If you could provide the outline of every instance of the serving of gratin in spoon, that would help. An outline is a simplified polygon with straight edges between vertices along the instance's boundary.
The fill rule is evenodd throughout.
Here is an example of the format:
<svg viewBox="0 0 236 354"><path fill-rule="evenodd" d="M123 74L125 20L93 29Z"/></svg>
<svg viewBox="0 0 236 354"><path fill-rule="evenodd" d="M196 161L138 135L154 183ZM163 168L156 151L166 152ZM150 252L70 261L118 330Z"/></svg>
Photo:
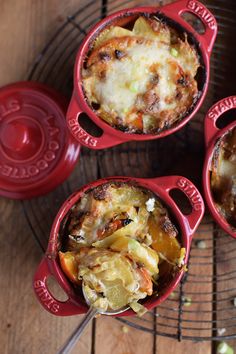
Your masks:
<svg viewBox="0 0 236 354"><path fill-rule="evenodd" d="M129 306L126 306L120 309L116 310L110 310L104 311L99 309L92 306L91 305L86 293L84 289L84 283L82 283L82 285L83 295L85 299L88 306L90 306L88 311L84 317L82 321L70 336L58 352L57 354L66 354L70 353L74 346L81 336L83 332L89 323L97 314L108 315L117 315L126 311L129 309Z"/></svg>

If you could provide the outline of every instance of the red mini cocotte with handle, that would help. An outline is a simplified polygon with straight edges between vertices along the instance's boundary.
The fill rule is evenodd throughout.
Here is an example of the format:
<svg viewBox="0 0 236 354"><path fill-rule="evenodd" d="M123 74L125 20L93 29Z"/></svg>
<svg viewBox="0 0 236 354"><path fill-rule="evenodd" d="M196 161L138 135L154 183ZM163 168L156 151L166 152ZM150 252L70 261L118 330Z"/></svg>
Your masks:
<svg viewBox="0 0 236 354"><path fill-rule="evenodd" d="M205 6L197 1L185 0L182 0L166 5L160 8L154 7L138 7L130 9L124 9L113 14L100 21L86 36L78 52L75 64L74 73L74 89L67 115L67 122L69 130L79 143L93 149L101 149L110 147L128 141L135 140L140 141L161 138L173 133L181 128L191 119L201 106L207 91L210 71L209 60L217 32L217 24L215 18ZM204 67L204 75L200 96L192 109L187 114L187 115L176 124L165 130L157 134L133 134L125 133L112 127L96 115L96 113L88 104L83 89L81 73L83 66L93 42L102 30L108 26L113 25L124 26L135 19L141 14L150 15L156 15L160 14L166 18L167 24L168 21L192 37L197 45L199 54ZM98 137L93 136L86 131L80 124L80 114L85 113L102 131L102 135ZM206 31L202 34L197 33L192 26L183 19L182 15L185 13L191 13L200 19Z"/></svg>
<svg viewBox="0 0 236 354"><path fill-rule="evenodd" d="M187 264L192 237L198 226L204 214L204 202L198 190L186 177L174 176L147 179L126 177L112 177L99 180L85 186L70 196L61 207L55 219L51 230L50 237L46 253L35 274L33 284L34 290L39 301L46 310L55 315L62 316L81 314L85 313L88 309L83 297L76 294L73 287L61 269L58 255L59 247L59 239L60 227L73 205L80 199L84 192L108 182L130 182L134 183L138 186L143 187L151 191L159 197L165 204L175 219L180 232L180 240L181 244L186 250L186 255L183 264ZM163 302L176 287L182 278L184 271L180 270L158 296L153 295L144 300L144 306L149 310ZM192 207L190 214L184 215L169 194L172 189L178 189L186 195ZM53 276L69 298L64 303L56 299L50 292L47 285L47 277ZM128 316L134 314L133 310L128 310L118 316Z"/></svg>
<svg viewBox="0 0 236 354"><path fill-rule="evenodd" d="M236 239L236 232L233 228L220 213L215 204L212 193L211 188L211 175L210 173L212 160L215 150L217 142L236 127L236 121L231 123L222 129L217 128L217 121L221 118L222 114L232 109L236 109L236 96L231 96L221 100L211 107L206 116L205 121L205 132L206 154L203 172L203 183L205 198L210 211L213 217L216 221L221 227L224 231Z"/></svg>

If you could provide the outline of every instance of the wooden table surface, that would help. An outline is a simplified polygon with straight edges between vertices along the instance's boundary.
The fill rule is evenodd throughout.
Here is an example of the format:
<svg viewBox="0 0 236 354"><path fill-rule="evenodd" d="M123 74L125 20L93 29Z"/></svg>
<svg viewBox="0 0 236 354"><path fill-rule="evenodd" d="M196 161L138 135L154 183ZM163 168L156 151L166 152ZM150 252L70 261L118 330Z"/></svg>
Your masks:
<svg viewBox="0 0 236 354"><path fill-rule="evenodd" d="M32 290L32 280L34 272L42 256L42 252L33 239L31 230L22 210L22 202L1 198L0 209L1 230L0 241L0 275L1 285L0 306L1 312L0 353L7 354L52 354L56 352L71 332L81 320L81 316L75 316L63 318L55 317L44 310L37 301ZM34 59L68 15L72 14L81 4L88 1L68 0L0 0L0 69L0 86L25 79ZM175 340L139 331L130 327L124 328L123 324L112 318L100 317L88 327L79 343L78 343L72 353L89 354L89 353L104 354L179 354L184 353L201 354L209 354L213 352L213 347L211 342L198 343L187 341L179 343ZM49 236L45 235L45 240Z"/></svg>

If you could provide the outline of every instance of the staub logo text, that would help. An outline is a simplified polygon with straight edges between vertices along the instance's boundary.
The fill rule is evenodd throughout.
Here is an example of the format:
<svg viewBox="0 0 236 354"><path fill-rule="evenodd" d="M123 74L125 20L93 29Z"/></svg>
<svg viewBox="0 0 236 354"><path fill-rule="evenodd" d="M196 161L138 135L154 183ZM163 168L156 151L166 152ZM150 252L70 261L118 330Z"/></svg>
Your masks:
<svg viewBox="0 0 236 354"><path fill-rule="evenodd" d="M77 138L82 142L89 146L94 146L94 148L97 144L97 139L91 136L81 127L79 125L76 119L69 119L68 121L71 131L75 138Z"/></svg>
<svg viewBox="0 0 236 354"><path fill-rule="evenodd" d="M177 186L186 194L191 202L192 206L194 210L201 210L202 208L202 200L200 196L198 191L196 189L191 183L184 178L180 178L177 182Z"/></svg>
<svg viewBox="0 0 236 354"><path fill-rule="evenodd" d="M236 107L236 96L231 96L233 97L229 97L222 100L213 106L208 113L208 116L212 119L216 119L224 112Z"/></svg>
<svg viewBox="0 0 236 354"><path fill-rule="evenodd" d="M34 288L40 299L47 308L52 312L57 313L59 309L59 306L55 301L46 288L45 284L44 282L40 280L36 280L34 283Z"/></svg>
<svg viewBox="0 0 236 354"><path fill-rule="evenodd" d="M196 1L192 0L190 0L188 3L187 7L197 14L210 29L215 29L216 25L215 19L213 17L208 10Z"/></svg>

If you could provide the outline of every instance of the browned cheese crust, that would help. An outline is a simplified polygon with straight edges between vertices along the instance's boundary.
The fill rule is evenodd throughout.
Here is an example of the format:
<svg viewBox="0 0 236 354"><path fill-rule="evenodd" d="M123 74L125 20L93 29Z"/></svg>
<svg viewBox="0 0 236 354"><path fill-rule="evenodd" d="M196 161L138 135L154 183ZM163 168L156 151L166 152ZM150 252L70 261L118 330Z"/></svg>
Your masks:
<svg viewBox="0 0 236 354"><path fill-rule="evenodd" d="M181 39L174 30L156 19L147 18L140 16L136 21L132 31L119 27L111 27L102 31L96 40L86 63L86 68L82 73L84 91L89 104L94 107L98 116L112 126L128 133L157 134L161 131L169 128L186 116L193 107L199 94L195 76L200 65L198 55L194 47L190 45L186 35Z"/></svg>

